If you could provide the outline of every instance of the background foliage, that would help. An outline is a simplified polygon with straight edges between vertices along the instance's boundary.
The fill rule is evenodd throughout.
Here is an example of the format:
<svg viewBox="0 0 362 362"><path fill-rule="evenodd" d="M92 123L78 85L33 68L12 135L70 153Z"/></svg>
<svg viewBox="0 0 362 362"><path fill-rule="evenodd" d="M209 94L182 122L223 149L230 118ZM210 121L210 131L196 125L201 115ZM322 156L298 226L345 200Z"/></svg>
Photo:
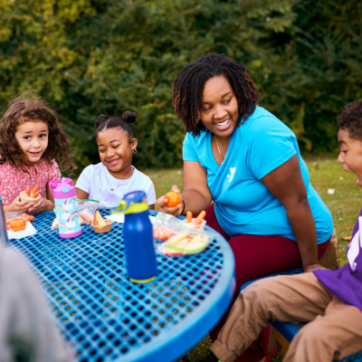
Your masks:
<svg viewBox="0 0 362 362"><path fill-rule="evenodd" d="M224 53L246 65L262 96L261 104L289 125L297 135L302 147L313 152L336 149L336 133L335 118L345 104L361 97L362 73L362 2L349 0L327 0L321 1L299 0L43 0L0 0L0 106L3 111L11 98L25 91L32 91L46 98L62 117L71 139L80 169L92 162L98 162L93 126L98 114L120 115L126 110L135 110L139 117L136 127L140 144L135 164L145 167L163 167L181 164L184 129L173 113L171 94L172 83L183 66L208 52Z"/></svg>

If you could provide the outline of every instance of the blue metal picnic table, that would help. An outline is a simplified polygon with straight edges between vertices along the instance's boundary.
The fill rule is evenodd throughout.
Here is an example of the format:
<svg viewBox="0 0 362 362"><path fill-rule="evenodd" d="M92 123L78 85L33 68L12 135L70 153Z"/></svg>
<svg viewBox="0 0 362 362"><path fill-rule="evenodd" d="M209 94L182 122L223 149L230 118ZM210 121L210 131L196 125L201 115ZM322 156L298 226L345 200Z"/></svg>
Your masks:
<svg viewBox="0 0 362 362"><path fill-rule="evenodd" d="M157 256L158 272L157 278L149 284L134 284L128 280L125 265L122 224L113 223L112 231L106 234L95 234L90 226L84 226L82 235L73 239L60 239L57 230L52 230L51 225L55 216L54 212L47 212L36 216L34 224L38 234L17 240L11 240L11 246L23 252L31 262L34 269L41 278L51 308L65 337L74 347L79 361L119 361L126 362L175 361L197 344L216 324L225 312L232 298L235 286L234 275L234 257L228 244L219 233L203 253L182 257ZM109 210L102 210L103 216L108 214Z"/></svg>

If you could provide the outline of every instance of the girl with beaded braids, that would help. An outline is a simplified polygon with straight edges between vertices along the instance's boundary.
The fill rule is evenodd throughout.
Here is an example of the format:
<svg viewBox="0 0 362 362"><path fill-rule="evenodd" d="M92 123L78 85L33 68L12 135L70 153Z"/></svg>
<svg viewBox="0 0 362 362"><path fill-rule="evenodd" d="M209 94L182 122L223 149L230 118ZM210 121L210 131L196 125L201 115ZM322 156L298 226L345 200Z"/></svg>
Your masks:
<svg viewBox="0 0 362 362"><path fill-rule="evenodd" d="M109 208L118 207L121 200L126 193L133 191L141 190L146 193L147 202L150 209L154 209L154 205L156 198L154 186L150 178L136 169L132 164L133 154L137 154L137 149L138 141L132 124L136 121L137 116L135 112L127 111L120 117L113 117L109 118L102 114L98 118L95 124L96 130L96 138L101 162L95 165L89 165L84 169L76 183L76 190L78 199L92 199L100 201L100 206Z"/></svg>
<svg viewBox="0 0 362 362"><path fill-rule="evenodd" d="M258 105L259 94L245 67L224 55L210 53L185 66L175 80L173 88L173 103L177 116L182 121L187 133L183 143L184 177L180 206L167 207L164 196L156 200L156 205L161 211L175 215L185 214L189 211L196 214L206 209L206 223L226 238L235 255L236 297L242 284L250 280L288 269L303 267L306 273L320 268L318 260L326 250L333 232L333 222L329 211L310 183L308 170L301 156L296 137L290 129L274 115ZM267 327L256 342L237 361L260 361L267 355L266 361L270 360L277 349L270 335L270 327ZM214 340L224 321L210 334ZM173 185L172 190L179 192L178 186Z"/></svg>

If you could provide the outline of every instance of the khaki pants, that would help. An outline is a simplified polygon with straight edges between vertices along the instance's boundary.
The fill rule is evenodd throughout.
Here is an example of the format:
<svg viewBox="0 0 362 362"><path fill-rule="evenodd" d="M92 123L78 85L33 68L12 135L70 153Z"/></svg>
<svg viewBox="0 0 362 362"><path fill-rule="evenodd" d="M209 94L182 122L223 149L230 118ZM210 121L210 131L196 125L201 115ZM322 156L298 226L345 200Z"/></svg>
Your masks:
<svg viewBox="0 0 362 362"><path fill-rule="evenodd" d="M357 352L362 349L362 313L358 308L347 305L331 294L317 279L312 272L293 276L279 276L260 280L248 286L244 291L240 293L231 310L226 323L218 335L218 339L212 344L211 349L222 362L232 362L247 349L250 344L257 338L262 329L266 327L269 321L277 320L287 322L310 322L300 330L293 340L283 361L288 362L328 362L334 359L338 360Z"/></svg>

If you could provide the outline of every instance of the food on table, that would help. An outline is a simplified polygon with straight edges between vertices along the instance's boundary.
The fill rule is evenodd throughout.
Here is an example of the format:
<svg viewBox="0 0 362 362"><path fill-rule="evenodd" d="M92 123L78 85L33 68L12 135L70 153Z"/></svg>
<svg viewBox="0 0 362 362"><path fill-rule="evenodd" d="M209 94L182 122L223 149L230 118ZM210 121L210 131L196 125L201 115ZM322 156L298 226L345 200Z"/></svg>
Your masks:
<svg viewBox="0 0 362 362"><path fill-rule="evenodd" d="M59 228L59 224L57 218L55 218L52 223L51 229L52 227L53 231L54 229L58 229Z"/></svg>
<svg viewBox="0 0 362 362"><path fill-rule="evenodd" d="M174 246L175 246L188 235L188 232L184 232L176 235L171 238L170 239L167 243L167 245ZM166 245L165 243L164 245Z"/></svg>
<svg viewBox="0 0 362 362"><path fill-rule="evenodd" d="M92 224L93 215L87 210L86 209L79 212L79 213L82 220L85 224L90 225Z"/></svg>
<svg viewBox="0 0 362 362"><path fill-rule="evenodd" d="M10 230L10 225L11 221L15 220L14 219L6 218L5 220L6 222L7 230Z"/></svg>
<svg viewBox="0 0 362 362"><path fill-rule="evenodd" d="M163 254L166 256L182 256L184 255L181 251L172 249L170 248L166 248L168 249L164 249Z"/></svg>
<svg viewBox="0 0 362 362"><path fill-rule="evenodd" d="M31 221L29 222L34 221L34 217L33 215L29 215L29 214L24 213L20 215L19 214L19 218L21 218L25 220L26 222Z"/></svg>
<svg viewBox="0 0 362 362"><path fill-rule="evenodd" d="M207 238L199 235L197 236L196 236L187 243L183 248L184 250L193 251L198 250L202 250L207 244Z"/></svg>
<svg viewBox="0 0 362 362"><path fill-rule="evenodd" d="M110 220L104 220L101 215L99 211L97 210L94 215L93 224L93 228L94 232L99 233L105 233L109 232L112 228L112 221Z"/></svg>
<svg viewBox="0 0 362 362"><path fill-rule="evenodd" d="M20 219L21 218L17 219L13 219L10 223L10 229L15 232L16 232L20 231L25 230L26 226L26 221L24 219Z"/></svg>
<svg viewBox="0 0 362 362"><path fill-rule="evenodd" d="M38 192L38 185L36 185L31 191L29 187L25 189L27 190L20 193L21 201L38 202L41 197L41 196Z"/></svg>
<svg viewBox="0 0 362 362"><path fill-rule="evenodd" d="M34 220L34 216L24 213L17 216L14 218L7 218L5 219L7 228L7 230L10 230L10 226L11 222L15 220L20 219L24 220L26 222L30 221L29 222Z"/></svg>
<svg viewBox="0 0 362 362"><path fill-rule="evenodd" d="M208 244L208 237L201 235L189 233L181 233L172 237L166 242L162 246L167 249L166 253L169 254L169 250L174 250L182 253L183 254L192 254L197 253L205 249Z"/></svg>
<svg viewBox="0 0 362 362"><path fill-rule="evenodd" d="M153 228L154 237L159 240L164 241L168 239L173 235L177 233L177 232L178 231L173 228L166 226L164 226L154 225Z"/></svg>
<svg viewBox="0 0 362 362"><path fill-rule="evenodd" d="M186 216L186 224L189 228L204 229L206 222L204 219L205 215L206 217L206 212L204 211L201 212L197 217L193 219L192 216L193 216L191 212L189 211L187 211Z"/></svg>
<svg viewBox="0 0 362 362"><path fill-rule="evenodd" d="M99 211L97 210L94 215L93 225L102 226L104 226L105 225L105 221L102 217Z"/></svg>
<svg viewBox="0 0 362 362"><path fill-rule="evenodd" d="M206 215L206 212L204 211L202 211L193 222L195 226L196 225L200 225L201 224L203 220Z"/></svg>
<svg viewBox="0 0 362 362"><path fill-rule="evenodd" d="M170 207L174 207L180 204L181 202L181 197L179 193L172 191L171 191L167 193L164 198L167 206Z"/></svg>

